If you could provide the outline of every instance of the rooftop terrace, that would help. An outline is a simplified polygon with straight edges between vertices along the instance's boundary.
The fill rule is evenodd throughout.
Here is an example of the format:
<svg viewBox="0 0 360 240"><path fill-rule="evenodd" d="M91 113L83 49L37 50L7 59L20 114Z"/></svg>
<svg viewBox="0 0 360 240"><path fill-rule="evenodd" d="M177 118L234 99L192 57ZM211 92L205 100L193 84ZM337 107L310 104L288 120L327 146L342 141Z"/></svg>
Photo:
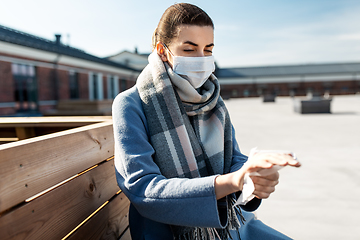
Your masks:
<svg viewBox="0 0 360 240"><path fill-rule="evenodd" d="M295 152L303 167L297 168L286 167L280 171L280 182L275 191L260 207L257 212L258 218L267 224L295 239L359 239L360 231L358 217L360 213L360 190L360 94L347 96L334 96L331 107L331 114L299 114L294 112L292 99L288 97L277 97L275 103L263 103L261 98L252 98L230 99L225 102L230 112L240 148L244 154L248 154L251 148L285 150L290 150Z"/></svg>

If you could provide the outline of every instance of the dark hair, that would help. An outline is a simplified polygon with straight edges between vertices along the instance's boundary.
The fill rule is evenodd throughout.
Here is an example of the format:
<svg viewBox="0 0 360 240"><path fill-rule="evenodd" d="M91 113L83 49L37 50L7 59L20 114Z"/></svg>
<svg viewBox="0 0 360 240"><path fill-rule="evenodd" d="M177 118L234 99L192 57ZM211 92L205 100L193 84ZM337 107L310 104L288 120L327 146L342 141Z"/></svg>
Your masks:
<svg viewBox="0 0 360 240"><path fill-rule="evenodd" d="M178 31L178 27L183 24L187 25L206 26L210 26L214 28L213 22L209 16L200 8L194 5L186 3L178 3L173 5L166 9L159 22L158 25L153 34L152 41L153 48L155 48L157 43L159 41L167 45L169 45L174 37L177 37Z"/></svg>

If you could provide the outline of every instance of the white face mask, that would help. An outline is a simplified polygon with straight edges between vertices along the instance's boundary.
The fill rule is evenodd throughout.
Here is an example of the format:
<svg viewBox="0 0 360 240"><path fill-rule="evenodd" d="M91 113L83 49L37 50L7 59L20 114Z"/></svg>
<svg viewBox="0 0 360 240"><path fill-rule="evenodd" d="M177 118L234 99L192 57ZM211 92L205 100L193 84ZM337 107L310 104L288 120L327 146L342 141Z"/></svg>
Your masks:
<svg viewBox="0 0 360 240"><path fill-rule="evenodd" d="M179 75L180 75L187 79L194 88L200 88L210 76L215 69L214 58L213 56L199 57L191 57L175 56L168 50L173 57L173 71ZM168 48L165 46L166 50Z"/></svg>

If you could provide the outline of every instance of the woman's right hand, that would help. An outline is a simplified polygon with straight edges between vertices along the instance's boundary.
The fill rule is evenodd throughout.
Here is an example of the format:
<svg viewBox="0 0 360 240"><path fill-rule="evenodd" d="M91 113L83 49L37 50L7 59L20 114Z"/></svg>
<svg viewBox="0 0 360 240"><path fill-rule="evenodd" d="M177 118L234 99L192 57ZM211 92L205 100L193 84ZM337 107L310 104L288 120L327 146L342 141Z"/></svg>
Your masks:
<svg viewBox="0 0 360 240"><path fill-rule="evenodd" d="M255 153L244 165L242 168L245 173L257 172L262 169L267 169L271 168L275 165L283 166L290 165L288 166L300 167L300 163L296 160L295 160L291 154L283 153ZM261 199L268 198L271 193L275 191L275 187L279 182L279 173L276 171L272 173L267 175L254 176L250 176L254 184L255 189L253 193L255 196Z"/></svg>
<svg viewBox="0 0 360 240"><path fill-rule="evenodd" d="M243 187L244 177L246 173L250 173L259 171L261 169L269 169L276 165L285 166L287 165L296 167L300 167L300 163L294 159L292 155L284 153L256 153L249 158L249 159L238 171L223 175L217 176L215 180L215 191L217 199L219 199L237 191L241 191ZM259 198L266 198L273 192L275 187L278 183L279 174L277 172L267 176L251 176L255 187L254 194Z"/></svg>

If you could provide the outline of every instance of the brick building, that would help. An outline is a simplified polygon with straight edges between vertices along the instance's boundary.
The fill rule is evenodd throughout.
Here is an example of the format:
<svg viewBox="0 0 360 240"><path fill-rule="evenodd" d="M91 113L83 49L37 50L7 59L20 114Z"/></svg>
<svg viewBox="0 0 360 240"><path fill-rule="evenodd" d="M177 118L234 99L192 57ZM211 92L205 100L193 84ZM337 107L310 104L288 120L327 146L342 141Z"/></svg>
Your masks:
<svg viewBox="0 0 360 240"><path fill-rule="evenodd" d="M216 69L216 75L219 79L221 86L221 93L224 98L237 97L255 97L267 94L274 94L280 96L300 96L305 95L310 92L314 94L327 94L331 95L354 94L360 91L360 63L340 63L336 64L319 64L297 65L279 66L236 68L220 68Z"/></svg>
<svg viewBox="0 0 360 240"><path fill-rule="evenodd" d="M98 100L113 99L119 92L127 89L135 84L139 71L125 65L91 55L79 49L73 48L62 43L60 35L56 35L55 42L9 28L0 25L0 116L26 114L24 115L41 114L56 107L57 103L62 100L74 99L95 101Z"/></svg>

